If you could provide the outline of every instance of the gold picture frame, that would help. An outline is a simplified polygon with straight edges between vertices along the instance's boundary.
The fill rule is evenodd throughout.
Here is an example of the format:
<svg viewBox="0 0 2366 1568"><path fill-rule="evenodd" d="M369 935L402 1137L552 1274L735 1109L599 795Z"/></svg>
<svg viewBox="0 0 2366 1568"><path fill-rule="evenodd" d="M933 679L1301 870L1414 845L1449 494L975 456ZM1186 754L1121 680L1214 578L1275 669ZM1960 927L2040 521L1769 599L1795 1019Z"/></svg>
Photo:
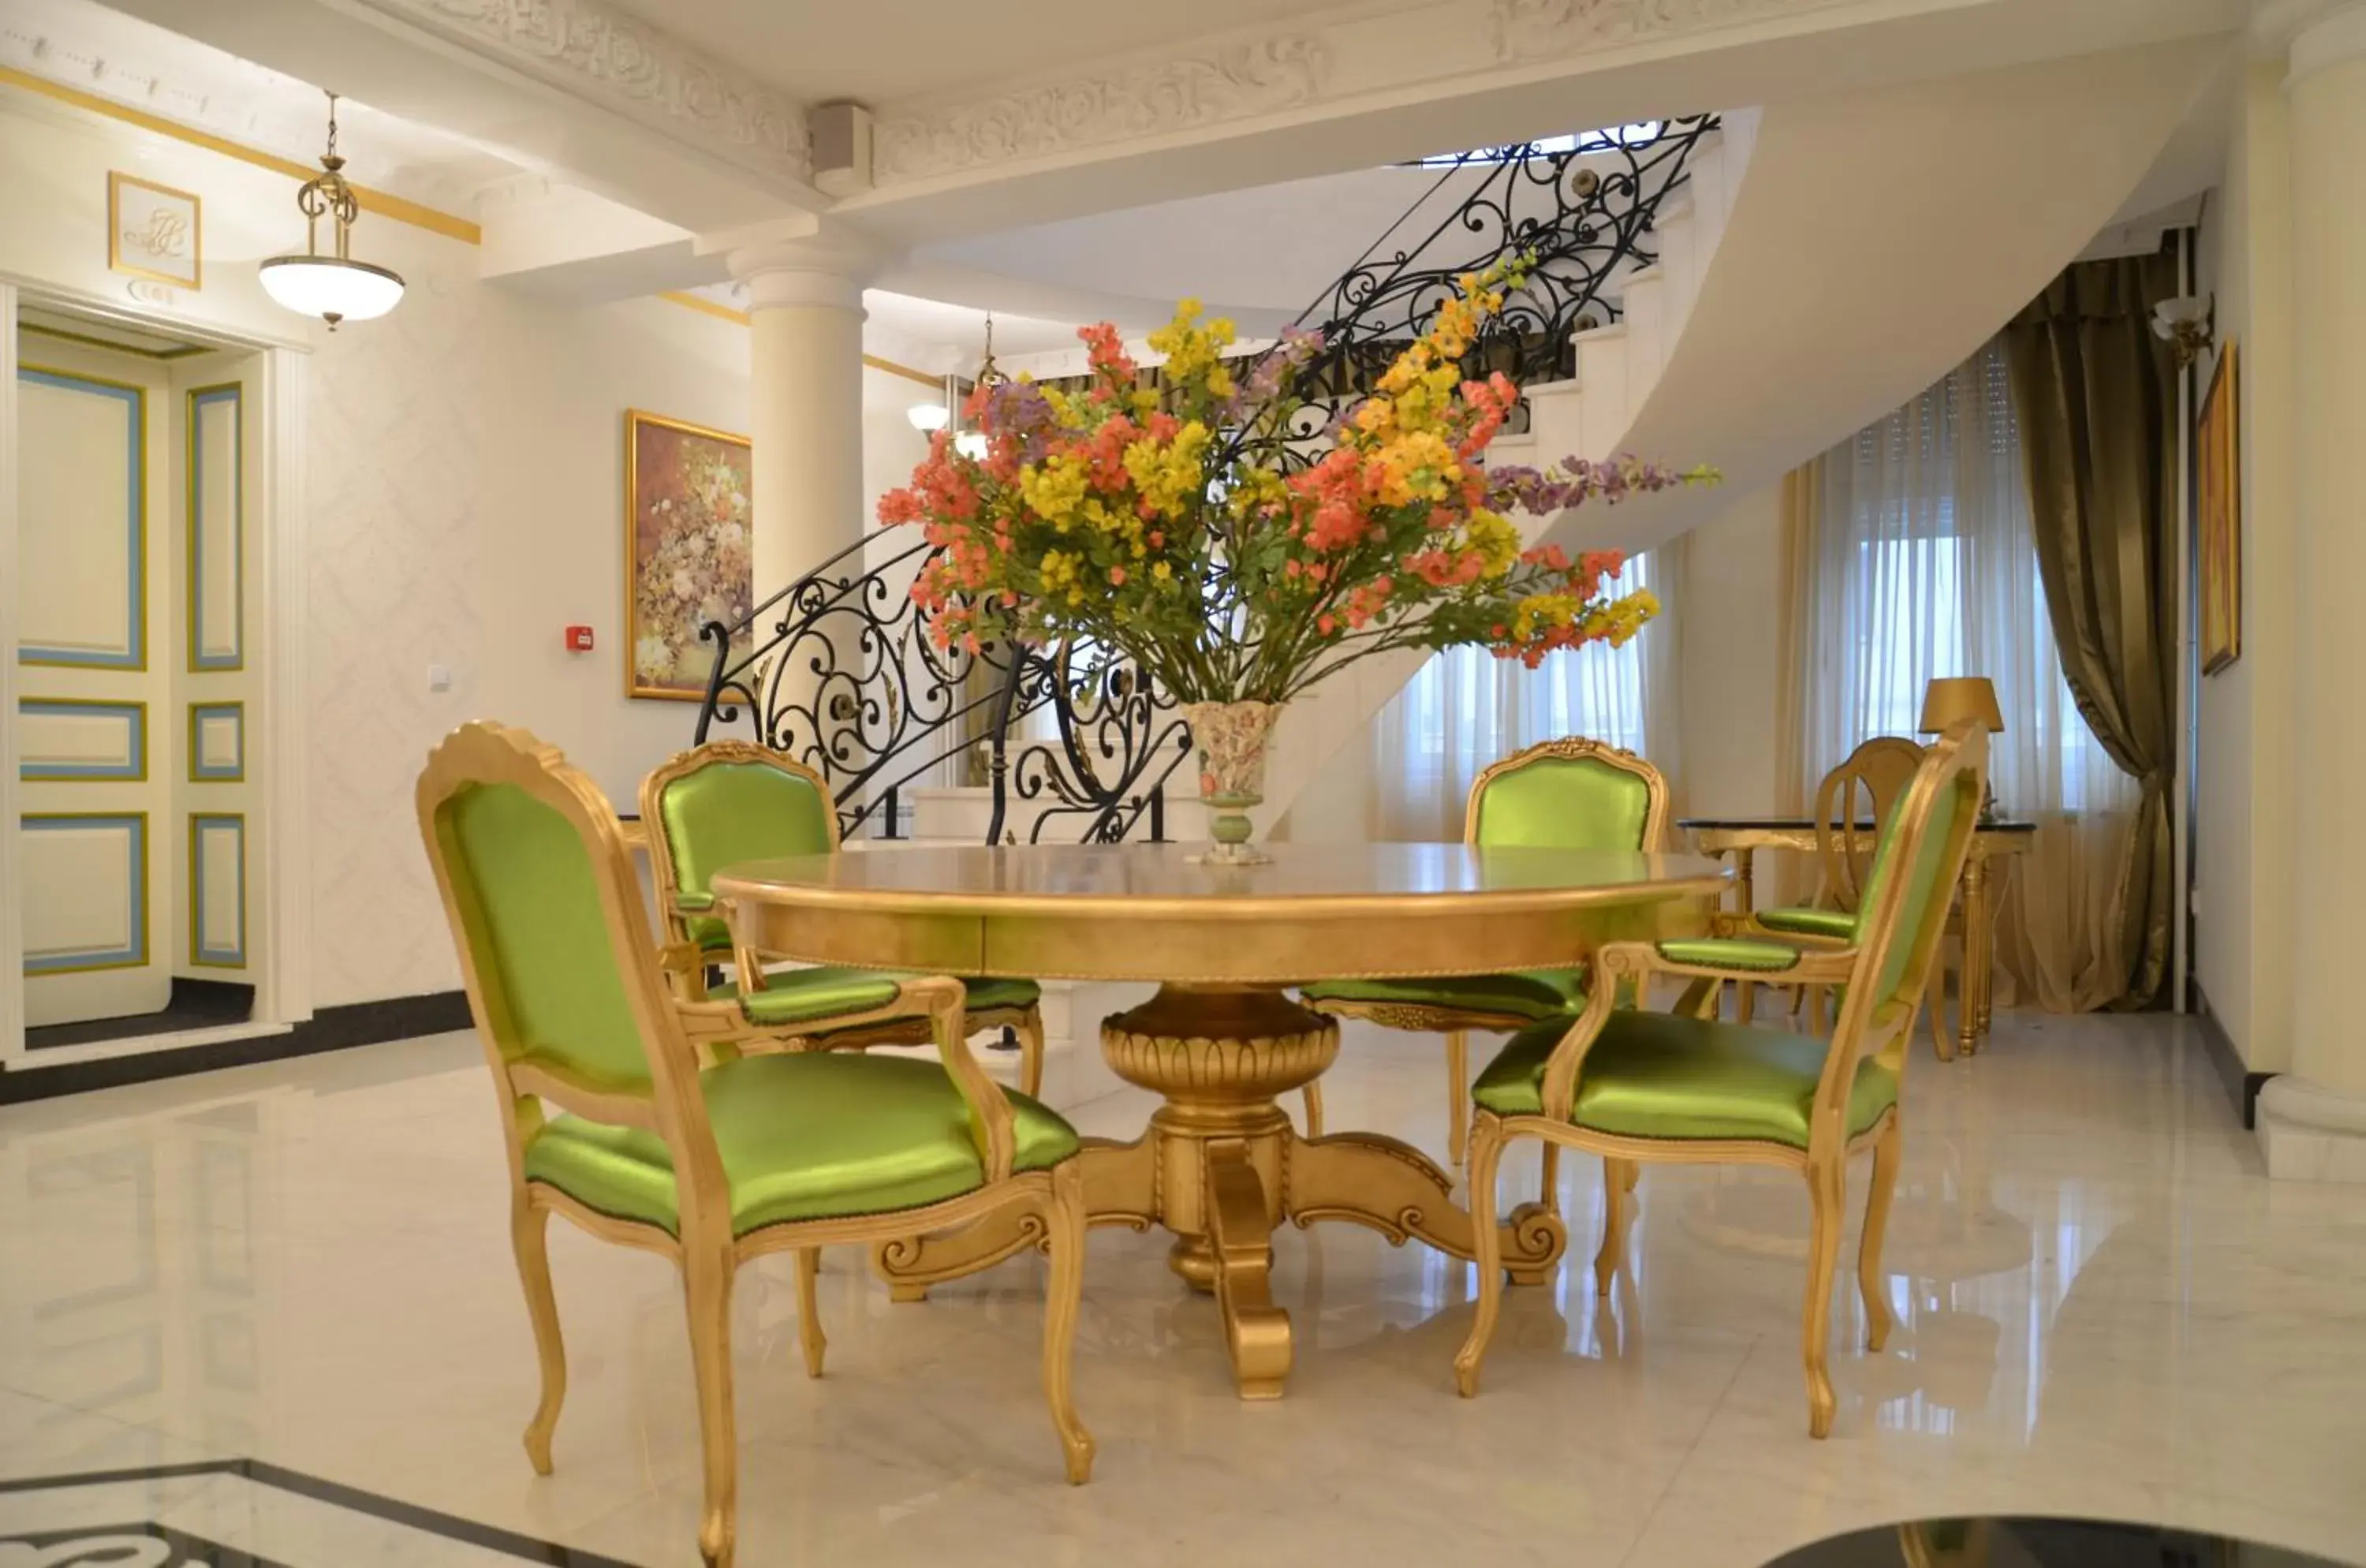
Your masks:
<svg viewBox="0 0 2366 1568"><path fill-rule="evenodd" d="M626 410L625 434L625 687L628 698L703 701L712 666L714 645L699 640L699 629L710 620L734 626L747 616L753 605L751 447L748 437L637 410Z"/></svg>
<svg viewBox="0 0 2366 1568"><path fill-rule="evenodd" d="M202 202L198 196L111 169L107 177L107 263L109 271L193 291L203 288Z"/></svg>
<svg viewBox="0 0 2366 1568"><path fill-rule="evenodd" d="M2239 378L2236 345L2231 339L2223 343L2203 405L2197 433L2196 483L2200 580L2200 634L2203 674L2214 674L2232 664L2240 656L2242 556L2239 423Z"/></svg>

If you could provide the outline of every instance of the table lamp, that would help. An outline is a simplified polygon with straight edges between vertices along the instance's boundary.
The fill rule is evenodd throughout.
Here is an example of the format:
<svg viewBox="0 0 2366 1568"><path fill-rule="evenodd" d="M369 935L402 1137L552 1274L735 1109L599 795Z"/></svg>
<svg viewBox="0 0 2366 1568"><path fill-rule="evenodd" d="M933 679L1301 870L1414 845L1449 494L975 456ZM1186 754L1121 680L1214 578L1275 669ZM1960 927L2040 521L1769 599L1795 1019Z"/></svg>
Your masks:
<svg viewBox="0 0 2366 1568"><path fill-rule="evenodd" d="M1982 676L1935 678L1927 683L1919 727L1920 733L1935 736L1963 719L1977 719L1992 733L2001 733L2005 728L1991 679ZM1980 820L1984 825L1996 821L1997 808L1992 787L1985 787Z"/></svg>

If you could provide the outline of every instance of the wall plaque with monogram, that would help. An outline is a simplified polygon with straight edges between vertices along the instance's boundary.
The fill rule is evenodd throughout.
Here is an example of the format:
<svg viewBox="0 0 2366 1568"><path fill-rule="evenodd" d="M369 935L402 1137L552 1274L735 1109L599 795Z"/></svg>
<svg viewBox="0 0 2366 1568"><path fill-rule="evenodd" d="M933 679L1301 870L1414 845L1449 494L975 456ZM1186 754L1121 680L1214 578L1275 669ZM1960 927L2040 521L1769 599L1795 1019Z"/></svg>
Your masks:
<svg viewBox="0 0 2366 1568"><path fill-rule="evenodd" d="M200 197L111 170L108 176L108 265L111 271L192 290L202 288Z"/></svg>

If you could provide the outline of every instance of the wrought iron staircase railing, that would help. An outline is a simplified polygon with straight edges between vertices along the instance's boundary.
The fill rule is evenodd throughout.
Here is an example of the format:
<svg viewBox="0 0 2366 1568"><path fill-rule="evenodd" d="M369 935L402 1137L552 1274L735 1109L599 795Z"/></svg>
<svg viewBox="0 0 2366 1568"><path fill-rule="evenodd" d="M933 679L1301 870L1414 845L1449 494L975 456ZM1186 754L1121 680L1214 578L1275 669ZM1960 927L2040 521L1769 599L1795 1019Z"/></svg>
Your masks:
<svg viewBox="0 0 2366 1568"><path fill-rule="evenodd" d="M1165 837L1164 787L1190 754L1189 732L1174 703L1127 665L1087 649L937 649L908 593L931 548L916 542L867 565L875 535L839 551L730 624L710 623L701 631L715 655L694 732L699 742L745 719L754 738L815 766L833 786L846 834L900 838L905 793L932 776L960 771L979 747L991 801L988 842L1016 835L1011 808L1033 809L1025 835L1033 841L1055 825L1087 841ZM1523 384L1574 374L1574 333L1617 319L1614 282L1660 259L1653 230L1663 202L1683 185L1716 116L1665 120L1646 133L1578 139L1575 147L1482 148L1444 164L1439 177L1297 321L1322 321L1323 346L1298 369L1294 390L1308 402L1284 441L1301 455L1358 400L1454 290L1456 278L1525 252L1528 281L1470 349L1470 372L1504 371Z"/></svg>

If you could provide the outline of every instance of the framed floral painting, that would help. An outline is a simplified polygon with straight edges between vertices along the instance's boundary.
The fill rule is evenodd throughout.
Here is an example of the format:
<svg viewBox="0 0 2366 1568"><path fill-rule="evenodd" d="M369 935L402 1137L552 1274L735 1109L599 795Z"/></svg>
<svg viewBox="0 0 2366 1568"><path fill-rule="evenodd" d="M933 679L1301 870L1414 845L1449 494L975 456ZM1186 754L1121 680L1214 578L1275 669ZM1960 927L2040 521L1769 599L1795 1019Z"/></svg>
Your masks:
<svg viewBox="0 0 2366 1568"><path fill-rule="evenodd" d="M700 641L700 629L711 621L732 626L750 613L752 596L750 446L747 438L630 409L625 429L626 693L631 697L699 701L711 672L715 646Z"/></svg>
<svg viewBox="0 0 2366 1568"><path fill-rule="evenodd" d="M2201 649L2204 674L2215 674L2240 657L2241 576L2241 508L2237 347L2231 338L2222 344L2202 410L2197 446L2198 493L2201 570Z"/></svg>

